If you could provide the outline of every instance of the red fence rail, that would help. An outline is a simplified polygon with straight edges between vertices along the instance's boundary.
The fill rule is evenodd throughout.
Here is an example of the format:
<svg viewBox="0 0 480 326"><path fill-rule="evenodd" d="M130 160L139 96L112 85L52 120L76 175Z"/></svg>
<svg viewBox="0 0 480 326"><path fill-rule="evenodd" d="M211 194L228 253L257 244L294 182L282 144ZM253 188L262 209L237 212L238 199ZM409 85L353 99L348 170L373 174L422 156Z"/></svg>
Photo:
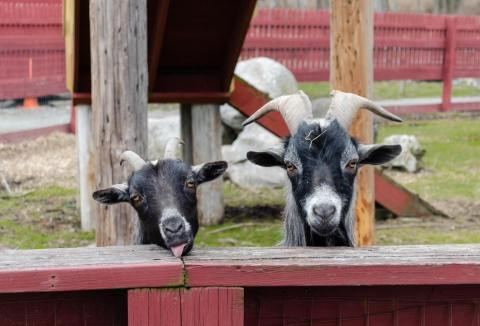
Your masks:
<svg viewBox="0 0 480 326"><path fill-rule="evenodd" d="M0 0L0 99L4 99L34 97L58 93L66 91L65 74L64 43L62 33L62 0Z"/></svg>
<svg viewBox="0 0 480 326"><path fill-rule="evenodd" d="M375 13L374 20L374 80L445 80L446 65L452 64L452 78L465 77L480 77L480 17L400 13ZM329 49L330 45L329 12L323 11L288 9L260 9L252 21L240 59L244 59L260 56L265 56L275 59L288 67L300 81L327 81L329 77ZM453 50L453 61L445 60L445 53ZM452 40L447 42L448 29Z"/></svg>

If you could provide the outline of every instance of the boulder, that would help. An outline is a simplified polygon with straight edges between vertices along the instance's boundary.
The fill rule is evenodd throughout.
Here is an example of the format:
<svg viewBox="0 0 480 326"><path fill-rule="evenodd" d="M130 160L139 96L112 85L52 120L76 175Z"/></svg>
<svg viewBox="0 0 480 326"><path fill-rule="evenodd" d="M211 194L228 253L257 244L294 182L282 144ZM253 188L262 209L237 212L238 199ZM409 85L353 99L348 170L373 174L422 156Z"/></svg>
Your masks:
<svg viewBox="0 0 480 326"><path fill-rule="evenodd" d="M164 151L167 140L172 137L180 137L180 115L172 115L167 117L161 118L152 118L148 119L148 158L151 160L155 160L163 158Z"/></svg>
<svg viewBox="0 0 480 326"><path fill-rule="evenodd" d="M276 146L280 143L280 139L262 127L257 124L252 124L245 127L236 140L230 145L224 145L222 148L222 156L229 164L229 168L226 173L232 182L244 188L269 187L283 186L284 182L285 172L280 168L267 168L258 166L249 162L246 158L247 151L261 151Z"/></svg>
<svg viewBox="0 0 480 326"><path fill-rule="evenodd" d="M385 164L384 167L389 167L402 170L411 173L417 172L421 169L422 165L421 159L425 153L425 150L421 146L418 140L415 136L411 135L392 135L384 139L383 144L393 145L396 144L400 144L402 147L402 151L398 157L391 161Z"/></svg>
<svg viewBox="0 0 480 326"><path fill-rule="evenodd" d="M297 82L294 76L286 67L274 60L264 57L260 57L238 62L234 73L259 90L267 94L273 99L282 95L294 93L298 90ZM222 120L226 125L238 131L242 130L242 123L246 118L234 108L225 103L220 109Z"/></svg>

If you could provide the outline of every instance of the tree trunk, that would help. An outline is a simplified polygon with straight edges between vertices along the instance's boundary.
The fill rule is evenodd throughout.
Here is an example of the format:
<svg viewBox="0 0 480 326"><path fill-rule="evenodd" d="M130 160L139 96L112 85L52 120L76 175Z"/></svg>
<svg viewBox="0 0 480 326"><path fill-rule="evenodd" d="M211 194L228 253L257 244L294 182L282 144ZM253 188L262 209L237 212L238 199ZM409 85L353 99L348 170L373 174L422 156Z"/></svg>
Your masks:
<svg viewBox="0 0 480 326"><path fill-rule="evenodd" d="M373 78L373 9L371 0L355 0L349 1L333 0L331 6L330 26L331 34L331 65L330 80L333 89L355 93L367 97L371 97ZM356 217L356 236L358 245L368 245L373 243L374 219L374 180L373 167L362 167L356 179L357 186ZM357 116L349 132L361 142L370 144L373 140L373 123L372 114L362 109Z"/></svg>
<svg viewBox="0 0 480 326"><path fill-rule="evenodd" d="M124 150L132 150L145 157L147 145L147 104L148 100L147 43L147 19L146 0L90 0L90 33L91 41L92 99L93 118L95 183L97 189L126 181L130 172L127 167L121 167L119 156ZM108 206L97 204L95 210L97 223L96 232L97 246L132 244L133 226L133 218L137 218L130 205L120 204Z"/></svg>

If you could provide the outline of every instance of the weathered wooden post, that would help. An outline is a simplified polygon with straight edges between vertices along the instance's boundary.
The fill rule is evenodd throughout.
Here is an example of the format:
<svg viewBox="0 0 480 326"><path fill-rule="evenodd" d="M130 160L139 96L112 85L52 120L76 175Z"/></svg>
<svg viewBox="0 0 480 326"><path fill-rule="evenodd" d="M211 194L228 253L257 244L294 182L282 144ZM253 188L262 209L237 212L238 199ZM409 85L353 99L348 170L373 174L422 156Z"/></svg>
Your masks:
<svg viewBox="0 0 480 326"><path fill-rule="evenodd" d="M445 17L446 27L444 55L442 77L443 84L442 97L442 102L441 107L442 111L446 111L450 109L451 105L452 89L453 76L453 72L455 64L456 40L456 17Z"/></svg>
<svg viewBox="0 0 480 326"><path fill-rule="evenodd" d="M330 40L331 44L330 77L331 87L342 91L351 92L367 97L371 97L373 77L373 17L372 0L353 0L349 1L337 0L332 0L330 19ZM356 227L357 245L372 245L374 228L374 176L372 167L363 167L357 178ZM373 139L373 119L371 113L361 109L351 128L351 134L364 143L371 143Z"/></svg>
<svg viewBox="0 0 480 326"><path fill-rule="evenodd" d="M92 106L93 112L94 162L95 184L98 189L116 183L125 182L130 171L119 165L119 155L126 149L132 150L145 157L147 145L147 116L148 90L147 53L147 9L146 0L90 0L91 80ZM127 205L115 205L111 206L95 205L97 223L96 232L97 246L131 244L134 210Z"/></svg>
<svg viewBox="0 0 480 326"><path fill-rule="evenodd" d="M221 150L222 140L222 129L219 106L214 104L205 104L203 105L192 105L191 112L192 156L193 164L200 164L209 161L222 160ZM223 219L224 211L223 188L223 180L220 178L200 186L197 192L198 203L197 207L199 220L201 224L206 225L218 224Z"/></svg>

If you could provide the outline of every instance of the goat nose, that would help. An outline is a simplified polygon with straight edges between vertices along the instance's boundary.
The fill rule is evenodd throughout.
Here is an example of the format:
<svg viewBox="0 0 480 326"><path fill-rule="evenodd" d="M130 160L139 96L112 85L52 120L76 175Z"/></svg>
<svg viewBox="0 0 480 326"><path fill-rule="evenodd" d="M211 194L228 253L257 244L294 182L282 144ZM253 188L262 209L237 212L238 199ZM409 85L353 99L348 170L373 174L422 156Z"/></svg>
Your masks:
<svg viewBox="0 0 480 326"><path fill-rule="evenodd" d="M334 205L330 204L318 204L313 207L313 211L315 215L321 218L326 219L330 219L334 215L336 211L336 207Z"/></svg>
<svg viewBox="0 0 480 326"><path fill-rule="evenodd" d="M172 234L175 234L181 231L184 227L184 226L183 222L179 219L170 219L164 223L165 231Z"/></svg>

